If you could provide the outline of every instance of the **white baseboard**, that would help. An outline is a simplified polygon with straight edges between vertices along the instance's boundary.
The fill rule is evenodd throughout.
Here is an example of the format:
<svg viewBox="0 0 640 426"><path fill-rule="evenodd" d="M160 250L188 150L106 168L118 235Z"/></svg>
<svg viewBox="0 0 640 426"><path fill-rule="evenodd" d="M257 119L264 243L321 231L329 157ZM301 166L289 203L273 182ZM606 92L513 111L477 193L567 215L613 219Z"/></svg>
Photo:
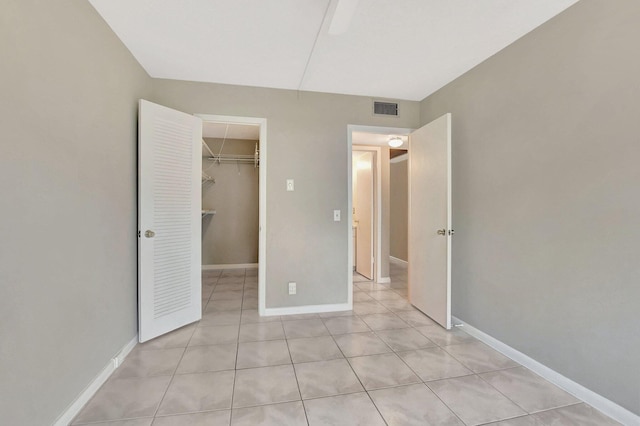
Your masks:
<svg viewBox="0 0 640 426"><path fill-rule="evenodd" d="M212 270L235 269L258 268L258 263L247 263L245 264L231 264L209 265L202 265L202 270Z"/></svg>
<svg viewBox="0 0 640 426"><path fill-rule="evenodd" d="M138 342L138 334L123 347L107 364L102 370L88 385L80 394L63 412L53 424L55 426L67 426L106 381L111 375L122 363L126 357L136 345Z"/></svg>
<svg viewBox="0 0 640 426"><path fill-rule="evenodd" d="M389 258L390 262L403 265L406 266L408 265L408 261L403 260L392 256L389 256Z"/></svg>
<svg viewBox="0 0 640 426"><path fill-rule="evenodd" d="M304 306L276 308L269 308L265 309L265 316L286 315L333 312L353 310L353 306L348 303L343 303L341 304L308 305Z"/></svg>
<svg viewBox="0 0 640 426"><path fill-rule="evenodd" d="M384 284L389 283L391 282L390 277L382 277L375 281L379 284Z"/></svg>
<svg viewBox="0 0 640 426"><path fill-rule="evenodd" d="M454 324L462 324L462 329L469 334L506 356L515 361L569 393L600 411L606 415L625 425L640 425L640 417L610 400L577 383L533 359L525 354L513 348L457 318L452 316Z"/></svg>

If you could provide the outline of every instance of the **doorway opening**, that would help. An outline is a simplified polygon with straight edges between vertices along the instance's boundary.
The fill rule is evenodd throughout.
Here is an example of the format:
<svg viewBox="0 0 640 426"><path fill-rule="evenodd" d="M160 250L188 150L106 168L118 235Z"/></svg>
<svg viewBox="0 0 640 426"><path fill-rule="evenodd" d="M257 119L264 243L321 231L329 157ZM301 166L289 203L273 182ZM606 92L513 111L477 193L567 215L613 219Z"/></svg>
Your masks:
<svg viewBox="0 0 640 426"><path fill-rule="evenodd" d="M377 166L380 159L377 151L370 151L365 148L359 149L354 145L352 153L352 215L353 243L354 281L360 282L373 280L376 267L376 258L374 254L374 249L377 236L374 232L375 208L378 202L374 189L379 176L376 172Z"/></svg>
<svg viewBox="0 0 640 426"><path fill-rule="evenodd" d="M373 229L375 245L375 283L357 283L357 288L362 291L368 288L373 290L385 285L385 272L389 276L390 257L389 242L389 225L390 190L389 186L390 142L389 136L409 136L409 156L407 168L408 182L408 225L406 273L400 272L407 278L409 303L447 329L451 329L451 241L454 231L451 227L451 114L447 113L417 130L348 125L348 196L349 210L353 211L353 149L362 150L362 145L368 145L384 154L384 160L377 162L380 178L374 185L379 196L374 208L377 215ZM354 244L349 244L348 273L349 304L354 304L353 264ZM348 241L354 241L352 227L348 227ZM364 137L367 143L359 142L359 137Z"/></svg>
<svg viewBox="0 0 640 426"><path fill-rule="evenodd" d="M202 270L245 270L249 271L257 269L258 283L257 306L258 314L265 315L265 295L266 269L265 265L266 245L266 119L249 117L239 117L197 114L203 121L202 160Z"/></svg>
<svg viewBox="0 0 640 426"><path fill-rule="evenodd" d="M348 251L349 279L349 297L352 304L353 282L370 280L378 284L388 284L390 280L390 228L389 224L390 194L390 161L391 149L387 141L393 136L401 138L404 144L397 149L407 149L407 138L412 129L387 127L348 125L348 196L349 210L352 214L352 226L348 226L349 247ZM371 169L372 181L371 207L372 215L362 206L358 207L358 195L363 188L358 189L358 175L364 173L367 189L370 185L365 171ZM371 161L362 157L363 153L370 153L372 157ZM358 267L358 259L365 264L365 268ZM368 204L369 188L364 194ZM370 263L368 256L362 250L372 254ZM362 219L362 213L366 213L364 225ZM372 225L367 224L370 217ZM360 246L360 254L357 253Z"/></svg>
<svg viewBox="0 0 640 426"><path fill-rule="evenodd" d="M408 149L390 149L389 181L390 194L389 199L389 219L390 225L389 234L390 238L389 247L390 271L391 273L396 266L408 267L408 209L409 205L408 188L409 179L408 168Z"/></svg>

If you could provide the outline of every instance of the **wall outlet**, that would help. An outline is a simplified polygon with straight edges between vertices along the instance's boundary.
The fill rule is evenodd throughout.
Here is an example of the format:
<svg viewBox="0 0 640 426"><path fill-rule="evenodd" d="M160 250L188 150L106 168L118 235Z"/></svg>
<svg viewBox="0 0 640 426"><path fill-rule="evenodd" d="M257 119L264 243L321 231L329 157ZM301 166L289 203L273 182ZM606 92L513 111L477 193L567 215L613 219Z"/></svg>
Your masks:
<svg viewBox="0 0 640 426"><path fill-rule="evenodd" d="M288 285L288 289L289 295L295 295L297 290L295 282L289 282Z"/></svg>

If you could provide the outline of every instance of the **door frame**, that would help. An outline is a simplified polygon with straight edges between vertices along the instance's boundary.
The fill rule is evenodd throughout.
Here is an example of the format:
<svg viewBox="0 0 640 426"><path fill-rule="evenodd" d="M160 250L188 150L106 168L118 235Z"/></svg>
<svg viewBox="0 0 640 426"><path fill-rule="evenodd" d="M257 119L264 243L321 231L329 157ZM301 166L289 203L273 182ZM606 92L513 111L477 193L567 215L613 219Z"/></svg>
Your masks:
<svg viewBox="0 0 640 426"><path fill-rule="evenodd" d="M213 122L235 124L251 124L260 126L259 147L260 162L259 169L259 241L258 264L258 312L260 316L264 316L266 311L266 258L267 252L266 248L267 188L267 118L201 114L193 114L206 122Z"/></svg>
<svg viewBox="0 0 640 426"><path fill-rule="evenodd" d="M351 218L353 210L352 177L352 172L353 132L362 132L378 134L406 136L415 129L409 128L387 127L349 124L347 127L347 179L348 217ZM378 159L376 162L376 173L377 177L374 189L376 195L375 197L378 201L374 207L377 217L375 223L374 230L376 245L374 252L376 261L374 265L375 271L375 282L385 282L380 274L380 261L382 249L381 239L382 231L382 181L381 177L382 165L380 160L381 146L374 146L356 145L354 146L376 150L376 155ZM347 227L348 255L348 302L352 307L353 299L353 246L352 248L353 234L351 219Z"/></svg>

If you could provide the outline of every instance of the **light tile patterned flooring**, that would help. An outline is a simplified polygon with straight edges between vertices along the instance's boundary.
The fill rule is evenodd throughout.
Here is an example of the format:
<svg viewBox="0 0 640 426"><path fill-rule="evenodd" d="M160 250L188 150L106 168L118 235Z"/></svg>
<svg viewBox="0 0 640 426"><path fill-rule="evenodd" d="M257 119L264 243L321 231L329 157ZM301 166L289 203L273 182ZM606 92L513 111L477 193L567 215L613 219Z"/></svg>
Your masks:
<svg viewBox="0 0 640 426"><path fill-rule="evenodd" d="M407 303L407 268L391 264L391 284L378 285L354 274L354 310L347 312L260 318L257 313L257 269L203 272L203 317L201 321L137 346L112 376L78 415L73 423L118 426L251 425L466 425L489 424L508 426L577 425L611 425L615 422L460 330L445 331Z"/></svg>

